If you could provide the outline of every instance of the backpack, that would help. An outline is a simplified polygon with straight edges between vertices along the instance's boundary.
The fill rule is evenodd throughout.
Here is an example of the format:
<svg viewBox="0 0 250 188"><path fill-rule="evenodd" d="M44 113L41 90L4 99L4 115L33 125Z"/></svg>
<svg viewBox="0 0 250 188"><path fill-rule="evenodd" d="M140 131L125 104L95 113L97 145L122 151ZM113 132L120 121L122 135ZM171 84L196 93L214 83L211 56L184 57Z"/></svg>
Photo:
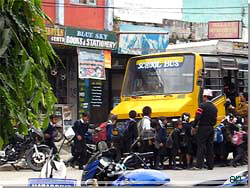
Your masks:
<svg viewBox="0 0 250 188"><path fill-rule="evenodd" d="M137 126L138 134L138 136L142 138L143 140L147 140L154 139L155 137L155 133L153 129L152 128L147 130L143 129L143 125L144 125L145 118L142 118L139 122ZM152 121L150 120L149 120L150 122Z"/></svg>
<svg viewBox="0 0 250 188"><path fill-rule="evenodd" d="M244 133L245 134L247 133L243 131L239 131L235 133L232 138L232 143L238 145L242 144L244 142L243 137Z"/></svg>
<svg viewBox="0 0 250 188"><path fill-rule="evenodd" d="M125 134L126 136L126 134L128 131L129 124L129 120L124 123L117 123L116 127L118 130L121 137L123 137Z"/></svg>
<svg viewBox="0 0 250 188"><path fill-rule="evenodd" d="M221 128L225 126L221 125L217 127L214 129L214 142L217 143L222 143L224 140L223 133Z"/></svg>
<svg viewBox="0 0 250 188"><path fill-rule="evenodd" d="M173 141L172 136L170 133L166 140L166 147L171 149L173 146Z"/></svg>
<svg viewBox="0 0 250 188"><path fill-rule="evenodd" d="M107 139L107 132L106 128L107 126L107 122L102 122L104 123L101 123L99 127L100 131L93 135L92 140L93 138L94 143L97 143L101 141L106 141Z"/></svg>

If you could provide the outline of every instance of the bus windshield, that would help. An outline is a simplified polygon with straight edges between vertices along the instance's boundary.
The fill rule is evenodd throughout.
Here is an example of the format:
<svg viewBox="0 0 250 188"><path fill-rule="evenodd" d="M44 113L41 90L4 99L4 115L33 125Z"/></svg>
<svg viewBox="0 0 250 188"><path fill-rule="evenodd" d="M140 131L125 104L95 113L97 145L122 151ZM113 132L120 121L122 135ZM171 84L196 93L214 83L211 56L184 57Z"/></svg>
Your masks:
<svg viewBox="0 0 250 188"><path fill-rule="evenodd" d="M122 93L122 96L132 96L155 95L159 95L179 93L189 93L193 91L194 75L194 55L177 55L175 56L159 56L147 58L138 58L132 59L128 66L128 68Z"/></svg>

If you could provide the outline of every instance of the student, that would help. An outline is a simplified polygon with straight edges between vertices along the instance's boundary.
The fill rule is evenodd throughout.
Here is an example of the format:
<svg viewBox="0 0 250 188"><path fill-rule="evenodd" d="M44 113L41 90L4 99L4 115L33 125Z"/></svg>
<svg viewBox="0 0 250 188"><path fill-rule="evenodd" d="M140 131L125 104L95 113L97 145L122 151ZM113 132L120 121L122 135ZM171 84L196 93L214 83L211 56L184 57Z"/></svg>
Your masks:
<svg viewBox="0 0 250 188"><path fill-rule="evenodd" d="M186 159L186 164L185 168L190 169L192 165L192 162L194 157L195 151L194 153L195 147L194 145L195 139L191 134L191 130L192 126L190 122L189 123L190 118L190 114L188 113L183 113L181 117L181 119L183 127L184 133L185 131L184 139L186 143L183 149L184 150L186 151L186 156L182 156Z"/></svg>
<svg viewBox="0 0 250 188"><path fill-rule="evenodd" d="M139 143L139 152L143 152L141 153L148 152L153 152L154 150L154 144L153 146L155 135L154 131L151 126L151 116L152 110L149 106L145 106L142 111L143 112L143 116L142 120L140 120L137 127L138 129L138 135L140 139ZM149 162L152 168L154 166L153 163L154 159L152 158L147 159L147 161L148 162Z"/></svg>
<svg viewBox="0 0 250 188"><path fill-rule="evenodd" d="M44 133L45 144L49 146L51 150L52 148L53 150L53 154L56 154L57 152L58 151L56 146L54 142L54 139L56 135L56 127L55 127L57 122L57 118L56 115L51 115L50 117L50 121L47 128L45 129L43 133Z"/></svg>
<svg viewBox="0 0 250 188"><path fill-rule="evenodd" d="M166 154L166 132L165 128L162 127L161 123L162 123L160 119L159 120L155 120L155 131L156 135L155 140L155 169L160 170L164 169L163 159Z"/></svg>
<svg viewBox="0 0 250 188"><path fill-rule="evenodd" d="M171 135L173 140L173 146L171 151L172 161L173 169L175 170L179 170L183 168L181 168L176 166L176 158L177 156L181 156L181 145L183 141L183 135L181 135L181 134L183 130L183 128L182 123L180 118L177 123L176 127Z"/></svg>
<svg viewBox="0 0 250 188"><path fill-rule="evenodd" d="M130 152L132 151L130 150L134 148L131 148L132 145L136 140L138 136L137 129L137 123L135 119L136 117L136 111L132 110L129 113L129 119L127 123L128 123L127 132L128 133L124 136L124 139L128 140L127 141L127 151Z"/></svg>
<svg viewBox="0 0 250 188"><path fill-rule="evenodd" d="M72 161L71 162L73 165L76 160L79 164L79 170L82 170L83 168L84 162L85 164L87 160L86 157L86 147L85 134L88 130L89 126L89 114L86 112L85 111L82 115L81 119L77 120L74 124L72 128L73 129L75 133L74 144L75 149Z"/></svg>
<svg viewBox="0 0 250 188"><path fill-rule="evenodd" d="M145 106L142 111L143 113L143 117L138 124L138 135L140 138L141 145L140 150L142 152L147 152L152 151L153 143L154 136L155 136L151 126L151 116L152 110L149 106Z"/></svg>

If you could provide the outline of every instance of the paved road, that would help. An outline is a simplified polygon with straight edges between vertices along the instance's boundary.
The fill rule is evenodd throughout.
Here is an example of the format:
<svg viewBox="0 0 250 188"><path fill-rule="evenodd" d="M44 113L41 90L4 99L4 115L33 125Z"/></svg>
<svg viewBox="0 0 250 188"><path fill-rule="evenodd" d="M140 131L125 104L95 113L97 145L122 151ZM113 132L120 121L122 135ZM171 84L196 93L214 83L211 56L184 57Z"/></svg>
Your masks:
<svg viewBox="0 0 250 188"><path fill-rule="evenodd" d="M235 168L233 167L217 167L212 170L200 170L196 171L192 170L164 170L163 172L169 176L171 181L171 185L182 186L187 185L191 185L210 180L221 179L227 179L232 175L240 171L247 169L247 165ZM41 172L35 172L29 169L25 168L20 169L19 171L15 171L14 168L8 165L0 166L0 188L1 188L1 185L11 185L15 186L20 185L27 185L29 178L38 178ZM79 181L78 184L79 185L81 178L82 171L68 167L67 170L67 179L76 179ZM69 152L69 148L64 146L60 153L63 160L70 158Z"/></svg>
<svg viewBox="0 0 250 188"><path fill-rule="evenodd" d="M231 175L247 168L247 166L242 166L237 168L229 167L218 167L211 171L207 170L196 171L192 170L164 170L165 173L167 173L171 180L171 185L183 186L184 185L190 185L198 183L204 181L218 179L225 179L230 177ZM3 185L10 185L14 186L21 185L27 185L29 177L30 178L38 178L40 173L39 172L35 172L29 169L21 169L20 171L16 171L10 166L6 165L1 167L0 168L0 186ZM67 170L67 178L78 179L76 180L80 181L82 171L68 167Z"/></svg>

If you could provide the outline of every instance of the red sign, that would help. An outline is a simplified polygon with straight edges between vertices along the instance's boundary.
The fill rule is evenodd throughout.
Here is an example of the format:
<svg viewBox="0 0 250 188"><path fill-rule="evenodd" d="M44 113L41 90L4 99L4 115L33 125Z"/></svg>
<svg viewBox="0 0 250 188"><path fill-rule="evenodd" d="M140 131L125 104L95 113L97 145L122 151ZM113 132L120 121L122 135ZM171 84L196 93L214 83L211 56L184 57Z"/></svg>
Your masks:
<svg viewBox="0 0 250 188"><path fill-rule="evenodd" d="M208 38L211 39L237 39L241 38L241 22L239 21L227 21L223 22L208 22Z"/></svg>

